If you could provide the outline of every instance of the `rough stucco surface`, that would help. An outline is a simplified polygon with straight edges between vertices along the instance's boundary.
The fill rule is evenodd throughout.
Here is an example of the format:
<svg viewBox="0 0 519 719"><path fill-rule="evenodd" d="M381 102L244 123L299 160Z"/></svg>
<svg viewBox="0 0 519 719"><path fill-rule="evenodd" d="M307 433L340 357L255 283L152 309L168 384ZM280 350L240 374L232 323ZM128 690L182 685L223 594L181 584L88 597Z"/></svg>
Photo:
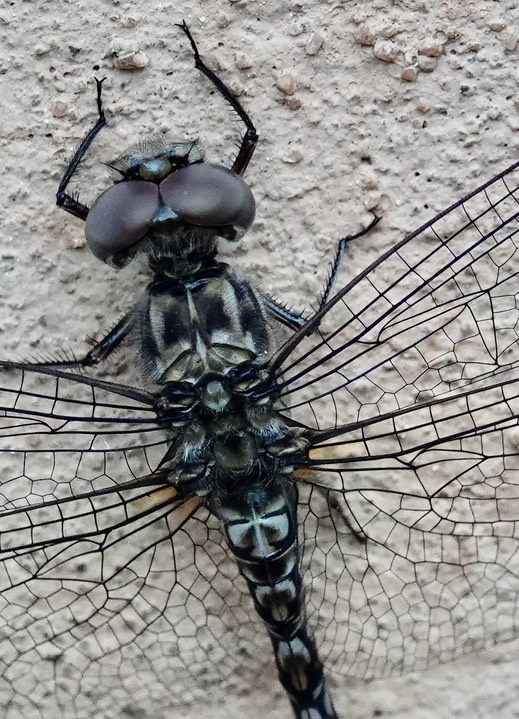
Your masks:
<svg viewBox="0 0 519 719"><path fill-rule="evenodd" d="M209 65L219 71L252 115L262 139L246 176L257 200L257 221L231 259L265 290L296 308L308 307L322 285L337 238L368 223L372 209L383 218L378 228L349 249L342 280L352 276L409 231L517 159L519 11L514 1L368 2L205 1L166 2L82 0L16 1L0 5L0 72L2 237L0 243L1 357L52 356L61 351L82 351L86 338L109 328L123 313L137 291L132 269L119 274L99 264L84 246L82 223L54 207L55 190L68 157L95 117L94 76L106 76L105 99L109 125L96 142L76 187L84 201L91 201L109 180L101 161L111 159L139 138L166 131L179 140L200 137L209 158L228 164L242 128L194 70L188 45L174 23L187 20ZM350 679L335 691L341 717L364 719L377 716L422 719L497 717L508 719L519 716L519 676L516 644L509 644L415 676L367 683ZM255 677L250 693L215 705L208 687L206 705L188 706L172 716L289 718L290 711L281 691L270 675ZM133 70L121 69L125 56Z"/></svg>

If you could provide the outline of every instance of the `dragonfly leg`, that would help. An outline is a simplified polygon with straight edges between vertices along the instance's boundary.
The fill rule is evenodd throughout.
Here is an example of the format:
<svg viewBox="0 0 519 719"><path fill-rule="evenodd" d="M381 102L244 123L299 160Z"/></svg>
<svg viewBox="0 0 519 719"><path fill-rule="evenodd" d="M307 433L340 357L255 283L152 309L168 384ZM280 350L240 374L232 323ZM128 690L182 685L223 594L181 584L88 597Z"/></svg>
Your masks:
<svg viewBox="0 0 519 719"><path fill-rule="evenodd" d="M101 79L95 78L97 89L97 102L98 118L94 126L90 129L81 142L68 165L58 187L56 198L57 205L80 219L86 220L88 214L89 208L66 191L69 183L73 176L76 172L80 163L94 139L99 132L106 124L106 120L102 103L102 84L105 78Z"/></svg>
<svg viewBox="0 0 519 719"><path fill-rule="evenodd" d="M243 175L251 159L258 140L258 135L254 125L248 114L237 99L232 95L231 91L223 81L205 64L201 58L196 44L186 23L176 25L181 28L189 40L193 51L195 62L195 67L206 77L210 80L224 99L234 110L245 125L246 130L241 142L238 154L231 168L236 174Z"/></svg>
<svg viewBox="0 0 519 719"><path fill-rule="evenodd" d="M129 315L126 315L99 341L82 357L71 360L53 360L49 362L37 363L47 367L77 369L95 366L110 355L121 343L127 336L131 328L131 320Z"/></svg>
<svg viewBox="0 0 519 719"><path fill-rule="evenodd" d="M338 242L336 253L332 263L330 274L321 297L316 311L320 311L331 297L344 252L349 241L359 238L368 232L378 223L380 218L375 216L371 223L356 234L343 237ZM262 293L266 308L270 315L283 324L293 330L297 330L304 326L308 320L301 314L289 309L266 294Z"/></svg>
<svg viewBox="0 0 519 719"><path fill-rule="evenodd" d="M296 330L303 326L307 320L301 315L294 312L262 292L262 296L266 308L269 314L284 325L291 329Z"/></svg>
<svg viewBox="0 0 519 719"><path fill-rule="evenodd" d="M316 485L316 489L326 495L325 498L330 510L330 514L336 513L346 525L358 542L362 544L366 544L366 536L361 529L357 522L355 522L356 526L354 524L354 518L350 510L346 499L343 497L344 501L341 503L335 494Z"/></svg>
<svg viewBox="0 0 519 719"><path fill-rule="evenodd" d="M380 218L375 215L370 224L355 234L346 236L342 238L338 241L336 252L332 264L331 270L318 306L317 311L321 310L331 298L338 272L345 249L349 242L366 234L379 222Z"/></svg>

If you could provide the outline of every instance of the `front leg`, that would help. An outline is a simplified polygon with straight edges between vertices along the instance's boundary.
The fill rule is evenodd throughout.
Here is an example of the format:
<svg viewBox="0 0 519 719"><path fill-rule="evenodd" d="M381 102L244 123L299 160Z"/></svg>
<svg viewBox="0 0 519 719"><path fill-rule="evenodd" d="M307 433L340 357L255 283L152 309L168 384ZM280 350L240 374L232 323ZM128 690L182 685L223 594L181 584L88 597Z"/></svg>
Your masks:
<svg viewBox="0 0 519 719"><path fill-rule="evenodd" d="M238 154L232 166L232 171L239 175L243 175L251 159L258 141L258 135L255 127L248 114L237 99L233 96L230 90L227 86L204 62L201 58L196 44L186 23L183 20L182 24L176 24L186 35L191 45L193 51L195 62L195 66L201 73L207 77L227 103L232 107L247 128L240 144Z"/></svg>
<svg viewBox="0 0 519 719"><path fill-rule="evenodd" d="M57 190L56 199L57 205L80 219L85 220L90 209L65 191L70 181L77 170L80 163L94 139L99 132L106 124L106 120L102 103L102 84L105 78L100 80L95 78L97 89L97 101L98 117L97 121L81 142L68 165Z"/></svg>

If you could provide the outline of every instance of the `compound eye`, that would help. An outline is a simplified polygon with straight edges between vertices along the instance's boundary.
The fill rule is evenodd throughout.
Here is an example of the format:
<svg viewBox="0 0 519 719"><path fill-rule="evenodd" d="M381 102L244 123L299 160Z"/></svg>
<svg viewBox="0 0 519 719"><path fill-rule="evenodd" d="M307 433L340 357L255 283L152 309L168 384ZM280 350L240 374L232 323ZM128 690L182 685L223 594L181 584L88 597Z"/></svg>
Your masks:
<svg viewBox="0 0 519 719"><path fill-rule="evenodd" d="M157 185L147 181L129 181L119 183L105 190L97 199L89 211L86 221L85 231L87 243L90 249L97 258L105 262L122 251L127 249L144 236L149 229L152 220L158 211L159 207L159 193Z"/></svg>
<svg viewBox="0 0 519 719"><path fill-rule="evenodd" d="M163 202L183 220L191 224L204 227L235 227L238 236L243 235L253 222L255 214L255 202L251 190L241 177L225 167L208 163L197 163L179 169L164 179L160 185L160 191Z"/></svg>

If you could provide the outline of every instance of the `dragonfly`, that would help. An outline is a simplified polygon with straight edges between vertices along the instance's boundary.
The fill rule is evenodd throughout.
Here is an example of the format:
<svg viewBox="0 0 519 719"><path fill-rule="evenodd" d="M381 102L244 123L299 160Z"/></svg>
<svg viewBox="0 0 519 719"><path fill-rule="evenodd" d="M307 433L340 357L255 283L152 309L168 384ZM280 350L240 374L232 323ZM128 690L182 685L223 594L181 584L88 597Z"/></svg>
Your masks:
<svg viewBox="0 0 519 719"><path fill-rule="evenodd" d="M252 120L222 80L203 61L187 25L182 25L198 67L246 127L231 169L204 161L197 142L143 142L109 164L117 179L89 208L67 189L88 149L105 124L101 80L97 81L98 120L77 149L58 188L57 204L84 221L87 243L95 257L118 268L143 256L152 278L140 301L84 356L45 362L0 362L0 701L8 718L174 716L185 706L223 691L247 691L258 671L274 666L297 719L338 719L333 697L342 701L341 680L347 675L375 677L416 670L517 636L519 583L519 303L519 161L397 243L340 290L334 287L348 237L339 243L328 282L308 319L267 295L217 257L218 241L238 242L254 221L255 200L243 177L259 138ZM126 352L140 379L126 384L101 377L98 366L116 349Z"/></svg>

